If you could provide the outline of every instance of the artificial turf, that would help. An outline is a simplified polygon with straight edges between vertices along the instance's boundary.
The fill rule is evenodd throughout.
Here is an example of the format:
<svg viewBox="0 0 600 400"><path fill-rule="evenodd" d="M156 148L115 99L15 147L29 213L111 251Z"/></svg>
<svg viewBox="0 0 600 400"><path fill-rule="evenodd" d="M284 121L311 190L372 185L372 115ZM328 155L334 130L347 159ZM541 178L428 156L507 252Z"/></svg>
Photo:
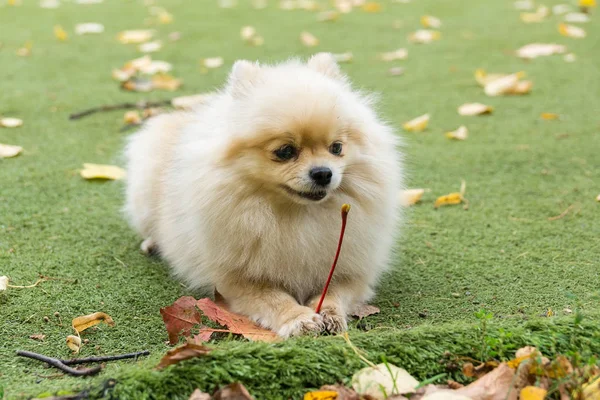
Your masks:
<svg viewBox="0 0 600 400"><path fill-rule="evenodd" d="M305 389L347 379L362 365L341 338L299 339L276 345L252 344L228 340L214 344L216 355L159 372L151 370L168 346L159 308L190 292L170 277L166 264L138 253L139 240L119 213L123 199L121 183L83 181L76 172L84 162L119 164L124 137L121 112L99 114L77 121L68 121L68 114L90 106L205 92L223 84L229 66L238 58L272 61L324 51L353 51L354 62L342 66L358 87L381 93L381 111L400 132L401 123L427 112L433 117L425 133L404 133L409 186L429 188L422 203L409 209L391 273L383 279L374 303L383 310L352 329L351 339L377 362L381 354L423 379L446 370L440 360L445 351L478 357L481 338L474 312L484 308L495 315L489 335L503 339L495 346L507 354L515 346L527 343L539 344L549 353L583 350L598 353L600 205L593 200L599 193L600 28L596 16L585 27L589 37L579 40L559 36L557 15L539 24L523 24L511 1L451 0L416 0L407 4L384 2L380 13L365 13L359 9L330 23L318 22L313 11L281 11L273 0L265 10L255 10L246 1L231 9L218 8L216 1L163 0L158 3L174 15L173 24L152 26L165 45L153 58L171 62L186 85L176 93L134 93L121 91L110 70L139 55L134 45L121 45L115 38L119 30L143 28L150 13L142 1L108 1L88 6L65 1L58 9L42 9L35 0L13 7L0 0L0 115L23 118L23 128L0 130L0 143L23 145L25 152L17 158L0 160L0 275L8 275L16 286L33 282L40 274L57 278L32 289L10 289L0 294L0 393L9 398L89 388L97 395L108 378L117 382L112 391L122 398L186 398L196 385L206 390L239 379L260 398L296 397ZM114 328L103 326L86 333L82 356L113 354L148 349L153 353L147 361L109 363L101 375L90 380L58 376L35 361L16 358L15 350L24 349L62 358L70 357L65 342L72 317L105 310L117 322ZM531 95L487 98L472 77L476 67L495 72L525 71L535 84ZM565 43L578 59L569 64L559 55L526 62L515 57L512 51L529 42ZM424 46L407 43L407 34L419 28L419 18L426 13L443 19L442 39ZM433 210L434 197L458 190L461 178L467 181L468 212L458 205ZM492 116L460 117L455 110L461 103L480 101L495 107ZM246 46L239 37L240 27L252 24L266 40L262 47ZM107 31L96 36L78 36L73 33L75 23L102 22ZM410 54L406 61L383 63L376 54L406 46ZM225 67L200 74L200 58L224 56ZM471 134L466 142L450 142L442 133L466 124ZM305 29L321 39L317 48L303 48L297 36ZM565 309L581 309L588 323L578 327ZM66 42L59 42L52 33L58 23L71 34ZM407 68L404 76L390 77L386 71L395 64ZM29 40L33 45L29 58L14 54ZM541 112L559 113L560 121L541 121ZM181 31L181 40L170 43L167 34ZM28 338L37 332L47 335L43 343ZM571 206L564 218L549 221Z"/></svg>

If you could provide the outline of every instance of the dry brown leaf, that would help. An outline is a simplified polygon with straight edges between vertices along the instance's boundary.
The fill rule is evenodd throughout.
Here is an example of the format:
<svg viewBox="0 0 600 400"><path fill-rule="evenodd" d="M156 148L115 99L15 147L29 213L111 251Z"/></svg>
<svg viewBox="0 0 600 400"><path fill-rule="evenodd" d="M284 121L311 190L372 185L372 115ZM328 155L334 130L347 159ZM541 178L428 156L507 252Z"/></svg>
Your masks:
<svg viewBox="0 0 600 400"><path fill-rule="evenodd" d="M30 335L29 338L34 340L43 341L46 337L46 335L44 334L32 334L34 335Z"/></svg>
<svg viewBox="0 0 600 400"><path fill-rule="evenodd" d="M303 45L307 47L314 47L318 45L319 44L319 40L314 35L309 32L305 31L302 31L300 35L300 40Z"/></svg>
<svg viewBox="0 0 600 400"><path fill-rule="evenodd" d="M502 363L495 369L469 385L454 392L474 399L483 400L517 400L518 393L512 386L515 371L506 365L506 363Z"/></svg>
<svg viewBox="0 0 600 400"><path fill-rule="evenodd" d="M138 46L138 50L141 52L146 53L150 53L159 51L162 47L162 41L158 40L154 41L143 43Z"/></svg>
<svg viewBox="0 0 600 400"><path fill-rule="evenodd" d="M152 79L152 85L153 89L173 91L177 90L182 84L182 79L177 79L170 75L161 73L153 76Z"/></svg>
<svg viewBox="0 0 600 400"><path fill-rule="evenodd" d="M150 40L154 35L154 30L126 30L121 32L117 36L118 41L124 44L138 44L146 42Z"/></svg>
<svg viewBox="0 0 600 400"><path fill-rule="evenodd" d="M352 378L352 387L357 393L371 396L375 399L380 400L387 399L390 395L414 393L419 382L405 370L389 363L383 364L384 363L371 367L367 367L356 372Z"/></svg>
<svg viewBox="0 0 600 400"><path fill-rule="evenodd" d="M304 395L303 400L337 400L338 398L338 392L336 391L320 390L319 391L315 391L309 392Z"/></svg>
<svg viewBox="0 0 600 400"><path fill-rule="evenodd" d="M408 40L413 43L422 44L426 44L440 39L442 34L438 31L425 29L421 29L414 32L409 35Z"/></svg>
<svg viewBox="0 0 600 400"><path fill-rule="evenodd" d="M156 368L157 369L162 369L166 367L180 362L189 359L197 357L202 357L208 355L210 352L212 350L205 346L189 342L168 351L162 358Z"/></svg>
<svg viewBox="0 0 600 400"><path fill-rule="evenodd" d="M352 311L351 315L360 319L364 318L371 315L377 314L381 311L380 310L379 308L371 305L365 304L363 304L358 306Z"/></svg>
<svg viewBox="0 0 600 400"><path fill-rule="evenodd" d="M89 180L94 179L118 180L122 179L126 176L126 172L121 168L116 166L110 165L106 165L87 163L83 163L84 169L80 171L80 175L84 178Z"/></svg>
<svg viewBox="0 0 600 400"><path fill-rule="evenodd" d="M407 58L408 57L408 53L407 49L403 48L401 48L396 50L388 52L381 53L379 57L383 61L390 61L403 60Z"/></svg>
<svg viewBox="0 0 600 400"><path fill-rule="evenodd" d="M403 190L399 192L399 201L401 205L406 206L414 205L420 201L426 189L417 188L419 189L411 189Z"/></svg>
<svg viewBox="0 0 600 400"><path fill-rule="evenodd" d="M468 136L468 130L466 126L462 125L454 131L446 132L445 136L450 139L459 140L466 140Z"/></svg>
<svg viewBox="0 0 600 400"><path fill-rule="evenodd" d="M487 361L489 362L482 363L476 366L469 362L463 364L462 371L465 376L469 377L473 377L478 379L495 369L499 365L498 362L492 361Z"/></svg>
<svg viewBox="0 0 600 400"><path fill-rule="evenodd" d="M430 119L430 115L429 114L425 114L423 115L418 117L403 124L404 131L405 130L411 132L419 132L424 131L427 127Z"/></svg>
<svg viewBox="0 0 600 400"><path fill-rule="evenodd" d="M480 103L467 103L462 105L458 109L458 113L463 116L473 116L487 114L491 114L493 110L492 106L488 106Z"/></svg>
<svg viewBox="0 0 600 400"><path fill-rule="evenodd" d="M23 150L24 149L20 146L3 144L0 143L0 158L11 158L16 156L20 154Z"/></svg>
<svg viewBox="0 0 600 400"><path fill-rule="evenodd" d="M190 335L192 327L201 323L201 317L195 307L196 299L190 296L185 296L176 300L173 305L161 308L159 313L162 315L168 335L170 344L176 344L179 340L179 335L187 336Z"/></svg>
<svg viewBox="0 0 600 400"><path fill-rule="evenodd" d="M544 389L539 387L531 386L526 386L525 388L521 389L519 399L522 400L543 400L547 394L547 390Z"/></svg>
<svg viewBox="0 0 600 400"><path fill-rule="evenodd" d="M574 38L578 38L578 39L587 37L586 32L584 29L577 26L565 24L566 23L560 23L558 29L560 34L567 37Z"/></svg>
<svg viewBox="0 0 600 400"><path fill-rule="evenodd" d="M23 125L23 120L17 118L7 117L3 117L5 118L0 118L0 127L8 128L12 128L19 127Z"/></svg>
<svg viewBox="0 0 600 400"><path fill-rule="evenodd" d="M199 389L196 389L191 395L188 400L211 400L212 396L210 394L203 392Z"/></svg>
<svg viewBox="0 0 600 400"><path fill-rule="evenodd" d="M77 317L72 320L72 327L79 333L91 327L103 322L110 326L114 326L115 324L112 318L107 314L103 312L97 312L88 315Z"/></svg>
<svg viewBox="0 0 600 400"><path fill-rule="evenodd" d="M436 17L428 15L425 15L420 18L420 21L424 28L433 28L437 29L441 27L442 23L440 19Z"/></svg>
<svg viewBox="0 0 600 400"><path fill-rule="evenodd" d="M542 56L548 56L556 54L562 54L566 52L566 46L557 44L532 43L522 47L518 49L516 53L518 57L526 59L533 59Z"/></svg>
<svg viewBox="0 0 600 400"><path fill-rule="evenodd" d="M55 25L53 29L54 34L56 38L60 41L65 41L68 39L68 35L67 33L62 26L58 25Z"/></svg>
<svg viewBox="0 0 600 400"><path fill-rule="evenodd" d="M81 24L76 24L75 29L75 33L78 35L94 34L98 34L104 32L105 29L103 25L99 23L79 23Z"/></svg>
<svg viewBox="0 0 600 400"><path fill-rule="evenodd" d="M190 110L200 105L205 104L212 99L216 94L212 92L207 92L209 93L193 95L176 97L171 102L172 106L176 108L186 110Z"/></svg>
<svg viewBox="0 0 600 400"><path fill-rule="evenodd" d="M68 335L66 339L66 343L69 349L70 349L75 353L79 353L82 344L81 339L80 337L72 335Z"/></svg>
<svg viewBox="0 0 600 400"><path fill-rule="evenodd" d="M216 392L213 396L213 400L254 400L253 398L244 386L241 383L237 382L228 385L222 388Z"/></svg>

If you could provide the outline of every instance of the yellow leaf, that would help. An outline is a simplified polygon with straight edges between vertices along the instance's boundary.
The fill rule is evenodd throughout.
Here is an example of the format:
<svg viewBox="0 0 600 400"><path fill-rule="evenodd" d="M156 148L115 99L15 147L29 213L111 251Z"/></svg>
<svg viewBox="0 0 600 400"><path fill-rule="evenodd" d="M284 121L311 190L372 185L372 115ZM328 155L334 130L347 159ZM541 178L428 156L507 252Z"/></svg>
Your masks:
<svg viewBox="0 0 600 400"><path fill-rule="evenodd" d="M545 112L540 115L541 119L546 120L556 120L560 118L560 114Z"/></svg>
<svg viewBox="0 0 600 400"><path fill-rule="evenodd" d="M450 193L450 194L438 197L435 202L434 207L437 208L444 205L453 205L462 203L463 199L462 195L460 193L456 192L454 193Z"/></svg>
<svg viewBox="0 0 600 400"><path fill-rule="evenodd" d="M23 120L16 118L4 117L6 118L0 118L0 127L8 128L12 128L19 127L23 125Z"/></svg>
<svg viewBox="0 0 600 400"><path fill-rule="evenodd" d="M163 12L158 13L158 22L161 24L168 24L172 23L174 19L172 14L171 14L165 10L161 11Z"/></svg>
<svg viewBox="0 0 600 400"><path fill-rule="evenodd" d="M414 205L420 201L426 189L408 189L400 191L399 196L399 201L401 205L406 206Z"/></svg>
<svg viewBox="0 0 600 400"><path fill-rule="evenodd" d="M336 400L338 397L338 392L332 391L315 391L307 393L304 396L304 400Z"/></svg>
<svg viewBox="0 0 600 400"><path fill-rule="evenodd" d="M209 57L211 58L206 58L201 61L202 66L209 69L214 69L220 67L224 64L224 59L221 57Z"/></svg>
<svg viewBox="0 0 600 400"><path fill-rule="evenodd" d="M596 5L596 0L579 0L579 6L582 7L586 8L589 7L595 7Z"/></svg>
<svg viewBox="0 0 600 400"><path fill-rule="evenodd" d="M492 113L493 109L492 107L479 103L465 103L458 108L458 113L463 116L472 116Z"/></svg>
<svg viewBox="0 0 600 400"><path fill-rule="evenodd" d="M24 149L20 146L12 145L1 144L0 142L0 158L11 158L16 156L20 154L23 150Z"/></svg>
<svg viewBox="0 0 600 400"><path fill-rule="evenodd" d="M68 335L66 339L66 343L69 348L70 349L75 353L79 353L81 346L82 342L80 337L72 335Z"/></svg>
<svg viewBox="0 0 600 400"><path fill-rule="evenodd" d="M534 12L525 12L520 14L521 20L525 23L538 23L543 21L550 13L548 7L542 5L538 7L538 9Z"/></svg>
<svg viewBox="0 0 600 400"><path fill-rule="evenodd" d="M108 314L101 312L97 312L88 315L77 317L72 320L72 327L79 333L91 327L103 322L110 326L114 326L115 324L112 318Z"/></svg>
<svg viewBox="0 0 600 400"><path fill-rule="evenodd" d="M300 40L303 45L307 47L314 47L318 45L319 44L319 40L312 34L306 31L302 31L300 35Z"/></svg>
<svg viewBox="0 0 600 400"><path fill-rule="evenodd" d="M548 56L556 54L561 54L566 52L566 48L564 45L554 44L531 43L522 47L518 49L516 53L518 57L526 59L533 59L542 56Z"/></svg>
<svg viewBox="0 0 600 400"><path fill-rule="evenodd" d="M538 387L532 386L528 386L520 390L520 395L519 399L522 400L543 400L547 393L547 390Z"/></svg>
<svg viewBox="0 0 600 400"><path fill-rule="evenodd" d="M32 50L33 42L32 41L29 41L25 42L24 46L18 49L17 48L16 54L21 57L26 57L30 55Z"/></svg>
<svg viewBox="0 0 600 400"><path fill-rule="evenodd" d="M423 115L418 117L403 124L403 128L407 131L418 132L420 132L426 129L428 125L428 123L430 119L430 115L429 114L425 114Z"/></svg>
<svg viewBox="0 0 600 400"><path fill-rule="evenodd" d="M426 28L440 28L442 24L440 19L436 17L428 15L423 15L420 19L421 24Z"/></svg>
<svg viewBox="0 0 600 400"><path fill-rule="evenodd" d="M528 80L523 80L525 81L518 81L507 93L507 94L520 95L531 93L530 92L533 86L533 82Z"/></svg>
<svg viewBox="0 0 600 400"><path fill-rule="evenodd" d="M161 73L153 76L152 81L152 85L154 89L173 91L177 90L182 84L182 79L177 79L170 75Z"/></svg>
<svg viewBox="0 0 600 400"><path fill-rule="evenodd" d="M385 52L380 54L380 59L384 61L391 61L402 60L406 59L408 55L408 51L404 48L399 48L401 49L393 50L395 51Z"/></svg>
<svg viewBox="0 0 600 400"><path fill-rule="evenodd" d="M124 115L124 123L128 125L136 125L141 124L142 120L140 113L137 111L132 111L134 110L130 111L127 111Z"/></svg>
<svg viewBox="0 0 600 400"><path fill-rule="evenodd" d="M474 74L475 78L475 79L480 86L484 87L491 82L498 79L502 78L506 76L506 74L494 73L488 73L483 69L477 69Z"/></svg>
<svg viewBox="0 0 600 400"><path fill-rule="evenodd" d="M54 28L54 34L56 38L60 41L65 41L68 39L68 35L66 31L59 25L55 25Z"/></svg>
<svg viewBox="0 0 600 400"><path fill-rule="evenodd" d="M584 38L586 37L586 33L584 29L573 25L569 25L564 23L560 23L558 29L560 34L567 37L576 38Z"/></svg>
<svg viewBox="0 0 600 400"><path fill-rule="evenodd" d="M438 31L425 29L421 29L414 32L409 35L409 41L414 43L423 44L429 43L433 41L441 39L441 33Z"/></svg>
<svg viewBox="0 0 600 400"><path fill-rule="evenodd" d="M583 385L582 389L583 393L583 400L600 400L600 380L598 376L593 376L587 384Z"/></svg>
<svg viewBox="0 0 600 400"><path fill-rule="evenodd" d="M110 165L103 165L87 163L84 163L84 169L79 172L81 176L86 179L97 179L118 180L123 179L126 175L125 170L119 167Z"/></svg>
<svg viewBox="0 0 600 400"><path fill-rule="evenodd" d="M518 73L507 75L498 79L494 80L490 82L485 85L484 90L485 94L492 97L510 93L514 90L518 84L519 80L524 76L524 72L518 72Z"/></svg>
<svg viewBox="0 0 600 400"><path fill-rule="evenodd" d="M376 13L381 12L382 8L381 4L376 2L367 2L362 5L362 9L364 12L371 13Z"/></svg>
<svg viewBox="0 0 600 400"><path fill-rule="evenodd" d="M152 38L154 34L154 30L126 30L121 32L117 35L117 39L124 44L139 44L148 41Z"/></svg>
<svg viewBox="0 0 600 400"><path fill-rule="evenodd" d="M450 139L459 140L466 140L468 136L468 129L463 125L454 131L446 132L446 137Z"/></svg>

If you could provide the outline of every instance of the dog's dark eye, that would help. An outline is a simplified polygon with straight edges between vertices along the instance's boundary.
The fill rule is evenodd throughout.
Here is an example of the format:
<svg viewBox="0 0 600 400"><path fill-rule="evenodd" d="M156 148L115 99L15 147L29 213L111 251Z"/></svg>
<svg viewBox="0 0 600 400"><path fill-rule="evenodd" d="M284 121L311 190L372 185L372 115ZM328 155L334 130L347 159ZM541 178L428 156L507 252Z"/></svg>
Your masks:
<svg viewBox="0 0 600 400"><path fill-rule="evenodd" d="M334 142L330 147L329 151L333 154L338 156L341 155L342 151L342 143L338 142Z"/></svg>
<svg viewBox="0 0 600 400"><path fill-rule="evenodd" d="M280 148L273 153L281 160L285 161L290 160L296 157L298 153L297 148L291 145L285 145Z"/></svg>

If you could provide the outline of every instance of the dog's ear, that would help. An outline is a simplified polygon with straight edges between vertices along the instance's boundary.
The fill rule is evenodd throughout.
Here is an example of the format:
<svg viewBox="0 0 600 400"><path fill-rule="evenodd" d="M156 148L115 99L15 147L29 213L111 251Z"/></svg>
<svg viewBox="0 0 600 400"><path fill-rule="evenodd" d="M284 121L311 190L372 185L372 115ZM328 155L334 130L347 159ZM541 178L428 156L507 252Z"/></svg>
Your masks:
<svg viewBox="0 0 600 400"><path fill-rule="evenodd" d="M237 60L234 64L230 73L227 86L229 92L235 97L244 97L248 92L257 82L260 76L261 68L257 62L252 62L245 60Z"/></svg>
<svg viewBox="0 0 600 400"><path fill-rule="evenodd" d="M308 67L329 77L343 82L347 82L347 78L342 72L334 57L331 53L322 52L316 54L311 57L307 63Z"/></svg>

